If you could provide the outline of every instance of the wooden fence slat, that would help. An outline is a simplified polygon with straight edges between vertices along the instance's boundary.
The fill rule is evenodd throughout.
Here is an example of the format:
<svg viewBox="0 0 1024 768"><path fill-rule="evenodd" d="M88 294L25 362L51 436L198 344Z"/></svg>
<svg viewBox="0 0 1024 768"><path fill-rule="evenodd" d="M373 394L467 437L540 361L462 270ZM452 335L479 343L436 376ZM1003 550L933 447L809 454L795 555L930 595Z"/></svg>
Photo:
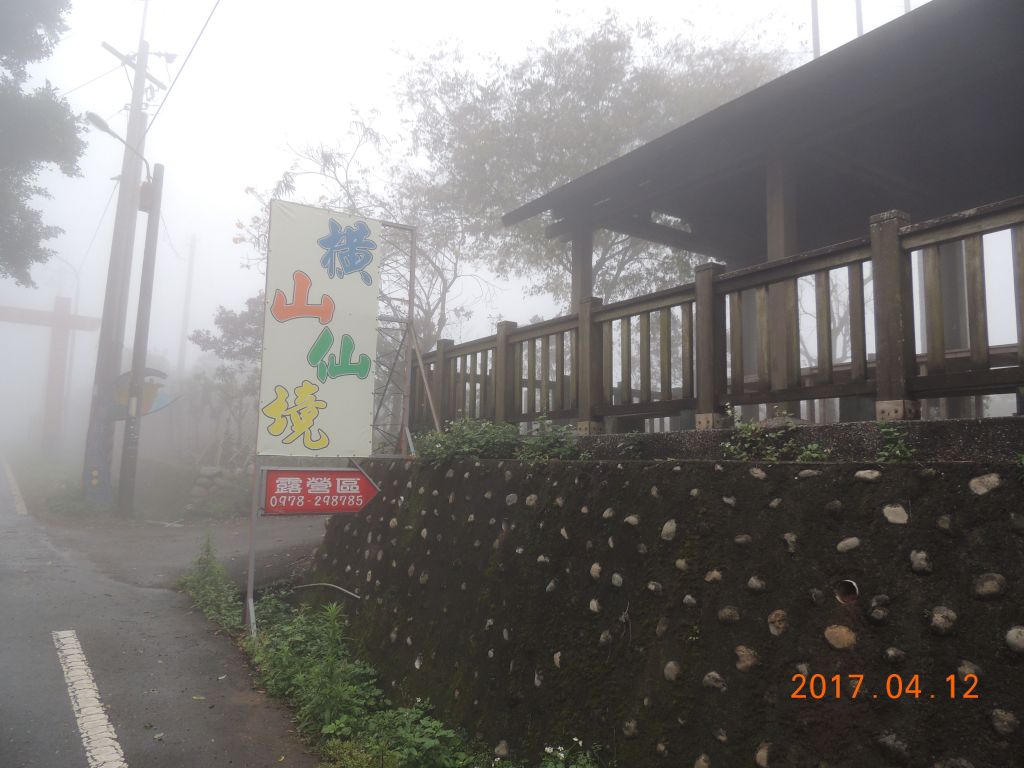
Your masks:
<svg viewBox="0 0 1024 768"><path fill-rule="evenodd" d="M610 404L614 403L613 380L613 333L611 320L601 323L602 335L602 398L604 403Z"/></svg>
<svg viewBox="0 0 1024 768"><path fill-rule="evenodd" d="M768 293L767 286L760 286L755 289L755 309L757 333L757 341L756 357L758 388L770 388L769 348L768 301Z"/></svg>
<svg viewBox="0 0 1024 768"><path fill-rule="evenodd" d="M513 345L513 364L514 368L513 389L513 414L518 417L524 413L523 408L524 404L523 397L523 366L524 342L518 342Z"/></svg>
<svg viewBox="0 0 1024 768"><path fill-rule="evenodd" d="M850 375L851 381L866 381L867 368L864 291L864 285L862 264L858 264L847 266L850 328L851 362Z"/></svg>
<svg viewBox="0 0 1024 768"><path fill-rule="evenodd" d="M485 351L481 353L480 370L480 408L481 418L489 419L493 419L493 415L491 412L491 380L492 376L489 367L489 360L493 357L493 352Z"/></svg>
<svg viewBox="0 0 1024 768"><path fill-rule="evenodd" d="M694 340L693 303L689 302L682 305L680 333L681 355L681 398L693 398L694 394Z"/></svg>
<svg viewBox="0 0 1024 768"><path fill-rule="evenodd" d="M540 409L540 413L547 413L550 409L550 336L545 335L541 337L541 361L540 366L541 370Z"/></svg>
<svg viewBox="0 0 1024 768"><path fill-rule="evenodd" d="M969 328L969 337L972 369L983 370L989 368L989 348L983 243L981 235L974 235L964 239L967 295L967 312Z"/></svg>
<svg viewBox="0 0 1024 768"><path fill-rule="evenodd" d="M744 390L744 383L745 379L743 353L743 341L742 336L743 326L742 295L739 291L728 295L730 324L729 335L729 345L731 372L731 382L730 393L735 394L742 394Z"/></svg>
<svg viewBox="0 0 1024 768"><path fill-rule="evenodd" d="M833 379L832 317L831 312L831 295L830 276L828 271L821 271L814 274L816 304L817 360L818 383L831 383Z"/></svg>
<svg viewBox="0 0 1024 768"><path fill-rule="evenodd" d="M478 363L482 353L471 353L470 358L469 395L469 406L467 410L468 415L473 418L480 418L483 414L478 409L478 396L477 392L478 384Z"/></svg>
<svg viewBox="0 0 1024 768"><path fill-rule="evenodd" d="M530 414L534 414L537 412L536 407L536 388L537 384L536 371L536 363L537 341L535 337L528 340L527 375L526 409L523 413Z"/></svg>
<svg viewBox="0 0 1024 768"><path fill-rule="evenodd" d="M578 329L570 332L570 354L571 358L569 372L569 409L576 409L578 406L579 386L579 377L577 372L579 360L578 355L578 344L579 332Z"/></svg>
<svg viewBox="0 0 1024 768"><path fill-rule="evenodd" d="M564 332L555 333L555 367L553 404L552 409L558 411L563 410L565 399L565 378L564 373L565 359Z"/></svg>
<svg viewBox="0 0 1024 768"><path fill-rule="evenodd" d="M640 368L640 388L639 399L641 403L651 402L651 349L650 312L645 312L639 315L639 346Z"/></svg>
<svg viewBox="0 0 1024 768"><path fill-rule="evenodd" d="M1013 264L1017 329L1018 363L1024 365L1024 226L1013 227L1011 239L1013 255Z"/></svg>
<svg viewBox="0 0 1024 768"><path fill-rule="evenodd" d="M929 375L942 373L946 370L945 353L944 319L940 256L938 246L931 245L924 247L922 255L922 276L924 292L924 308L925 336L927 351L927 371Z"/></svg>
<svg viewBox="0 0 1024 768"><path fill-rule="evenodd" d="M661 400L672 400L671 351L671 308L665 308L660 311L659 322L659 363Z"/></svg>
<svg viewBox="0 0 1024 768"><path fill-rule="evenodd" d="M631 317L623 317L620 321L620 373L619 398L620 403L630 403L632 399L631 378L632 374L631 341Z"/></svg>

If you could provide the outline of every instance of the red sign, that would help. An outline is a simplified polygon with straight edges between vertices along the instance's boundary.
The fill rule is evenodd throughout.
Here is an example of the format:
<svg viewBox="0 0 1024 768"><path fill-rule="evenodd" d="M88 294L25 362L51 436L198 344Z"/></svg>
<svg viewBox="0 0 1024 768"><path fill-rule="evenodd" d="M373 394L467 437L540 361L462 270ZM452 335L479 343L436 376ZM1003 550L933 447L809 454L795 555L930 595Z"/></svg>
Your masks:
<svg viewBox="0 0 1024 768"><path fill-rule="evenodd" d="M378 488L360 469L323 469L295 468L291 469L268 469L264 471L263 513L269 515L292 515L353 513L363 510L378 493Z"/></svg>

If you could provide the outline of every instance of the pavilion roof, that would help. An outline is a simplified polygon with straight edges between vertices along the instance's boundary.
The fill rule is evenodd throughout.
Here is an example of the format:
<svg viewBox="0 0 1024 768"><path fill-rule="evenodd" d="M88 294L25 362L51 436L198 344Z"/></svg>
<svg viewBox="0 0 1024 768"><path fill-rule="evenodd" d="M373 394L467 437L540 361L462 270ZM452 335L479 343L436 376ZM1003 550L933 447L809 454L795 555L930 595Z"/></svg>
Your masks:
<svg viewBox="0 0 1024 768"><path fill-rule="evenodd" d="M923 6L503 215L503 222L509 226L549 211L548 236L567 238L579 232L606 228L742 264L762 261L765 248L765 169L768 161L784 161L794 174L800 251L864 235L869 215L898 207L918 221L1024 193L1024 0L933 0Z"/></svg>

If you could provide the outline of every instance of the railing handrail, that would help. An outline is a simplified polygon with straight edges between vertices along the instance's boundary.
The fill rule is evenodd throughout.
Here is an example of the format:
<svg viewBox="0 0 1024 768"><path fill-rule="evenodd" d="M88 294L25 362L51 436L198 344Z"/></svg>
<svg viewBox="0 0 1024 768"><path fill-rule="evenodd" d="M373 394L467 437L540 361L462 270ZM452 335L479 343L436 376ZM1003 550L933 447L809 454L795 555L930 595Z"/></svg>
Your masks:
<svg viewBox="0 0 1024 768"><path fill-rule="evenodd" d="M961 239L971 235L979 235L1001 230L1024 222L1024 195L916 223L906 225L900 228L901 245L906 251L915 250L923 247Z"/></svg>

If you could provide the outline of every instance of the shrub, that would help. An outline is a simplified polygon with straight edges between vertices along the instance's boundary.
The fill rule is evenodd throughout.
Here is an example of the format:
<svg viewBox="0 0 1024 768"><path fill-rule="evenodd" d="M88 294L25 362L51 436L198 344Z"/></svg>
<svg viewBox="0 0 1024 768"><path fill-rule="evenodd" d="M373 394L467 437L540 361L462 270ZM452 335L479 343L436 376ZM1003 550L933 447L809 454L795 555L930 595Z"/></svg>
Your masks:
<svg viewBox="0 0 1024 768"><path fill-rule="evenodd" d="M794 426L790 423L783 427L767 428L762 424L751 421L743 421L734 416L734 429L731 439L721 444L721 448L726 458L744 461L779 461L792 457L795 452L795 444L791 436Z"/></svg>
<svg viewBox="0 0 1024 768"><path fill-rule="evenodd" d="M831 454L831 450L823 447L816 443L810 443L801 448L796 457L796 461L806 463L827 461Z"/></svg>
<svg viewBox="0 0 1024 768"><path fill-rule="evenodd" d="M539 464L553 459L564 460L587 458L588 454L580 449L576 432L571 426L554 425L545 415L536 419L534 431L522 438L516 453L516 458L529 464Z"/></svg>
<svg viewBox="0 0 1024 768"><path fill-rule="evenodd" d="M442 431L431 431L418 435L415 444L418 456L434 464L441 464L463 459L476 459L511 458L515 452L519 432L514 424L496 423L484 420L463 419L447 423Z"/></svg>

